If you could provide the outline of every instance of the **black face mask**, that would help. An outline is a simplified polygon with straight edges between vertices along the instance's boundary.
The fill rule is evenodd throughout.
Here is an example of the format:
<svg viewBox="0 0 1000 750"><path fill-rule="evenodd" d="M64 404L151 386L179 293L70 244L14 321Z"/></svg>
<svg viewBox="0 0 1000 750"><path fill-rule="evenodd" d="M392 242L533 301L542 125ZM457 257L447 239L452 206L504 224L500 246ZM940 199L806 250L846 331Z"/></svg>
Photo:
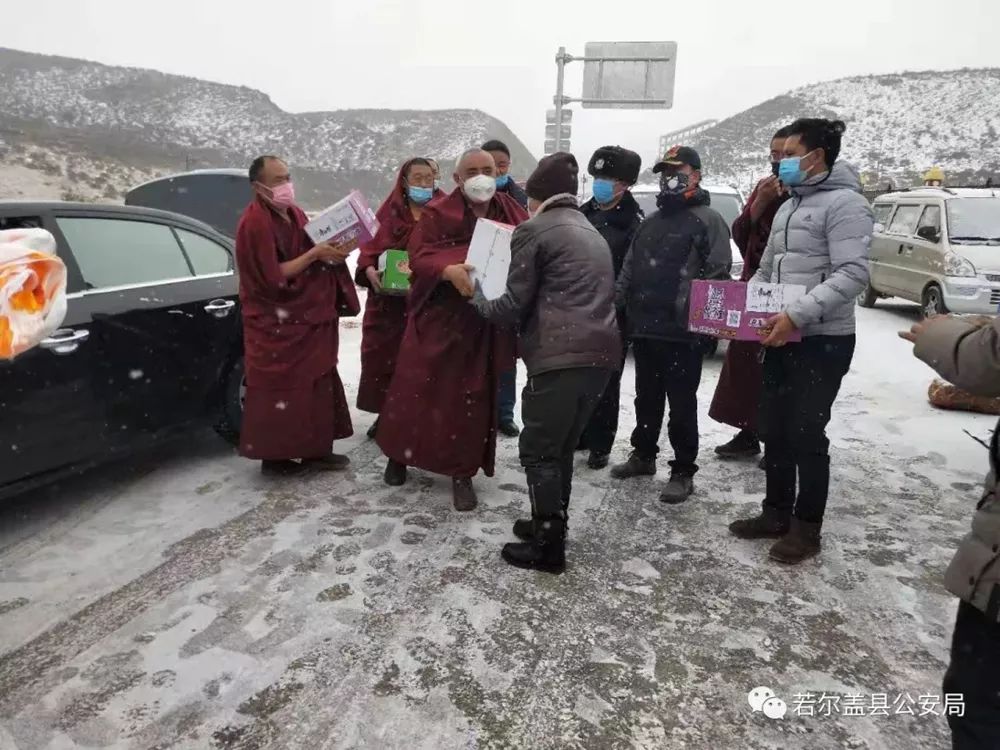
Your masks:
<svg viewBox="0 0 1000 750"><path fill-rule="evenodd" d="M772 161L770 163L773 176L777 177L779 173L780 161Z"/></svg>

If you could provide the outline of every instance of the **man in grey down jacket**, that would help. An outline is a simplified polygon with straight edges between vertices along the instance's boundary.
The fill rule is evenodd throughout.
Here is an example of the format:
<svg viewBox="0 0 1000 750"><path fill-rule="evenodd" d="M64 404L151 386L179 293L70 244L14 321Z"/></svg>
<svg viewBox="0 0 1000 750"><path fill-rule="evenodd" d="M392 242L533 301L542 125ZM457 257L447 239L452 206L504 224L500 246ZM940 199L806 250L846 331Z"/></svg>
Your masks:
<svg viewBox="0 0 1000 750"><path fill-rule="evenodd" d="M627 462L613 467L610 474L616 479L655 475L659 440L666 404L669 400L668 437L674 452L670 479L659 499L672 505L686 501L693 493L699 447L697 392L701 379L705 340L687 331L691 280L696 279L728 279L732 260L729 229L721 215L710 208L710 194L700 187L701 161L696 150L681 146L670 149L652 170L660 175L660 192L657 199L658 211L645 219L636 232L617 283L617 308L623 313L635 359L636 425L631 438L633 451Z"/></svg>
<svg viewBox="0 0 1000 750"><path fill-rule="evenodd" d="M559 153L543 158L525 185L533 218L516 229L511 240L512 259L505 293L494 301L487 300L478 288L472 302L483 316L494 322L519 327L520 351L530 376L522 395L523 430L520 436L520 460L526 472L533 519L516 521L513 533L524 542L504 545L503 558L512 565L558 573L564 569L566 523L571 490L575 447L614 369L621 367L621 344L614 307L614 276L608 244L577 208L578 164L571 154Z"/></svg>
<svg viewBox="0 0 1000 750"><path fill-rule="evenodd" d="M808 293L768 322L770 331L763 341L765 351L760 429L765 445L767 480L762 512L756 517L736 521L728 527L734 535L747 539L778 538L769 553L773 559L793 565L819 553L821 529L828 497L830 477L829 441L825 435L833 404L852 361L855 345L855 299L866 286L869 274L867 261L873 226L872 210L860 191L860 182L853 168L838 160L844 123L820 119L800 119L790 126L778 175L792 196L777 212L761 265L753 281L804 285ZM795 329L802 332L801 343L787 343Z"/></svg>
<svg viewBox="0 0 1000 750"><path fill-rule="evenodd" d="M1000 499L998 495L998 469L1000 465L1000 428L998 424L989 447L990 470L973 518L970 532L965 536L945 574L945 587L960 599L952 642L951 661L944 680L945 693L964 695L964 716L948 716L955 750L968 750L1000 747ZM967 319L939 316L916 325L902 337L915 343L914 354L956 386L977 395L1000 397L1000 318Z"/></svg>

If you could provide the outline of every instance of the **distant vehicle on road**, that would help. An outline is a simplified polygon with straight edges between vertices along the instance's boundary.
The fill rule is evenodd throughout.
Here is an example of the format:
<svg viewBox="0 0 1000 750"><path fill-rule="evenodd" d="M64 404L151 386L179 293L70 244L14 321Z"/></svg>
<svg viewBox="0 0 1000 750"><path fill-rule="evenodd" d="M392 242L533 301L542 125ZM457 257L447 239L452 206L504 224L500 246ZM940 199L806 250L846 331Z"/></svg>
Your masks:
<svg viewBox="0 0 1000 750"><path fill-rule="evenodd" d="M173 212L196 219L212 227L227 237L235 237L237 225L241 214L252 199L252 190L246 169L207 169L160 177L137 186L126 192L125 205L139 206Z"/></svg>
<svg viewBox="0 0 1000 750"><path fill-rule="evenodd" d="M709 192L711 197L711 207L720 213L730 228L743 209L744 201L738 190L730 186L701 183L701 186ZM647 217L657 211L656 198L660 190L657 184L635 185L631 191ZM730 239L733 263L731 273L732 277L738 280L742 274L744 262L740 251L734 242Z"/></svg>
<svg viewBox="0 0 1000 750"><path fill-rule="evenodd" d="M37 347L10 361L0 361L0 497L12 495L86 466L121 457L179 431L212 424L232 442L238 438L242 410L243 368L241 322L232 241L207 225L184 216L142 208L71 203L0 202L0 229L40 227L52 233L68 273L68 311L62 327Z"/></svg>
<svg viewBox="0 0 1000 750"><path fill-rule="evenodd" d="M919 303L925 316L953 313L974 314L995 314L1000 306L1000 189L927 187L879 195L874 202L875 226L870 255L870 284L857 300L862 307L873 307L880 298L893 296Z"/></svg>

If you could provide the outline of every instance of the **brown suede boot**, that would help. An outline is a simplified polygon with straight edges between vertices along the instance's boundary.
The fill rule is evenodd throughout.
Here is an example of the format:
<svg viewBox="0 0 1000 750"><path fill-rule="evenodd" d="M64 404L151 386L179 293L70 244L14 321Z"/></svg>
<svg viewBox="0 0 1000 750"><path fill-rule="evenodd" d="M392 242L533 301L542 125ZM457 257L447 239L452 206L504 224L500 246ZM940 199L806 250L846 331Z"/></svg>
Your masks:
<svg viewBox="0 0 1000 750"><path fill-rule="evenodd" d="M772 559L787 564L798 564L819 554L821 550L821 523L809 523L793 517L788 533L771 547L769 555Z"/></svg>
<svg viewBox="0 0 1000 750"><path fill-rule="evenodd" d="M465 512L474 510L478 504L478 499L472 483L472 478L453 478L453 503L455 511Z"/></svg>

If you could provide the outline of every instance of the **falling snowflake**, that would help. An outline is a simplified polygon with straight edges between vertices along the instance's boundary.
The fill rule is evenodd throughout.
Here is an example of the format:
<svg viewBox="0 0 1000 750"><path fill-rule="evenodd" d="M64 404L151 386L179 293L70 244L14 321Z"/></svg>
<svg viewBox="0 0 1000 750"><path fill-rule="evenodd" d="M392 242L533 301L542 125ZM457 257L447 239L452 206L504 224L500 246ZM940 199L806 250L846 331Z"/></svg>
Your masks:
<svg viewBox="0 0 1000 750"><path fill-rule="evenodd" d="M287 407L287 402L283 401L279 401L275 403L275 408L282 411L286 409Z"/></svg>
<svg viewBox="0 0 1000 750"><path fill-rule="evenodd" d="M279 321L285 321L290 317L290 313L284 308L278 307L276 310L276 315Z"/></svg>
<svg viewBox="0 0 1000 750"><path fill-rule="evenodd" d="M141 369L134 369L129 371L129 378L132 380L138 380L142 378L144 374Z"/></svg>
<svg viewBox="0 0 1000 750"><path fill-rule="evenodd" d="M407 448L404 452L404 457L408 462L412 457L413 453L411 449Z"/></svg>
<svg viewBox="0 0 1000 750"><path fill-rule="evenodd" d="M18 451L18 445L15 444L11 444L11 451L16 452Z"/></svg>

